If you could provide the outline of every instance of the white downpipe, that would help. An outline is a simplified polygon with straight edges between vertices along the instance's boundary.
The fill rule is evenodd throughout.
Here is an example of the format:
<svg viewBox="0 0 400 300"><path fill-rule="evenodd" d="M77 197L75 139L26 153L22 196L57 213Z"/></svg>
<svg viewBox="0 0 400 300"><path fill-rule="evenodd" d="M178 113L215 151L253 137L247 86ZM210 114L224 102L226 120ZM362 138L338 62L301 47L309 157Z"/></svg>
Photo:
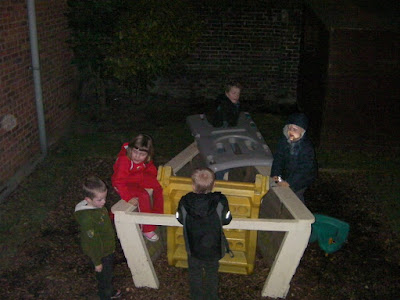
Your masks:
<svg viewBox="0 0 400 300"><path fill-rule="evenodd" d="M39 135L42 154L43 156L47 156L47 143L44 112L43 105L42 89L41 82L40 67L38 46L36 21L35 4L35 0L27 0L28 19L29 25L29 33L31 49L32 63L33 77L34 81L35 95L36 106L38 121Z"/></svg>

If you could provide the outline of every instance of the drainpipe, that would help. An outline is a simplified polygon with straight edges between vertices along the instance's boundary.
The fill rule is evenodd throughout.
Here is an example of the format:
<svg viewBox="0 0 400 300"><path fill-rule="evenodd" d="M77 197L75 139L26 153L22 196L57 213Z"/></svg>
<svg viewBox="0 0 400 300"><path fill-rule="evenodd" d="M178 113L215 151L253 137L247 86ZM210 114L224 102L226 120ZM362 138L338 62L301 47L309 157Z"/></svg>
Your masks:
<svg viewBox="0 0 400 300"><path fill-rule="evenodd" d="M38 123L40 143L42 154L43 157L47 155L47 142L45 126L45 119L44 115L43 102L41 82L40 67L38 46L36 21L35 4L35 0L27 0L28 19L29 25L29 33L31 50L32 62L33 78L34 80L35 98L37 115L38 119Z"/></svg>
<svg viewBox="0 0 400 300"><path fill-rule="evenodd" d="M37 112L39 133L41 150L41 155L20 168L5 184L0 184L0 203L4 201L17 187L24 177L28 176L35 168L47 155L47 143L45 127L44 109L43 108L41 82L40 69L38 48L35 9L35 5L34 0L27 0L27 4L29 28L31 50L33 75L34 83L36 108ZM7 115L0 118L0 127L9 130L13 129L16 125L16 119L11 115Z"/></svg>

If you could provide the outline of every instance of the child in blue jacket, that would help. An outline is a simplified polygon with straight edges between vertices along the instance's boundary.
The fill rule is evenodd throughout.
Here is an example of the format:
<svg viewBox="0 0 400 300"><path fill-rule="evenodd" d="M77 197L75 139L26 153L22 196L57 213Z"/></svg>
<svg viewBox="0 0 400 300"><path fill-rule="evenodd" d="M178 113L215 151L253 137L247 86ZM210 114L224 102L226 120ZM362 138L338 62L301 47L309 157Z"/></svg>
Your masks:
<svg viewBox="0 0 400 300"><path fill-rule="evenodd" d="M271 176L278 186L290 187L300 200L304 203L304 191L310 186L317 176L317 165L314 148L311 141L306 135L306 131L308 127L308 120L304 113L297 113L290 115L283 129L283 135L278 143L271 171Z"/></svg>

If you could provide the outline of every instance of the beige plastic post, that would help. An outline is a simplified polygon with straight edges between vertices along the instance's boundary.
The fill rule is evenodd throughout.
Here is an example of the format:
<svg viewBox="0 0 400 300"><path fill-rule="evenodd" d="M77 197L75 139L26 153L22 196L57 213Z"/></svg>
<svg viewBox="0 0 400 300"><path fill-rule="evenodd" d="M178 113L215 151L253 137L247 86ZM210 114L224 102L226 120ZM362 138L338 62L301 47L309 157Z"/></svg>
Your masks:
<svg viewBox="0 0 400 300"><path fill-rule="evenodd" d="M264 231L285 231L286 235L279 250L269 274L265 282L261 295L265 297L284 298L289 290L290 285L290 281L293 276L307 245L311 229L311 224L313 221L313 217L301 220L292 219L288 220L276 219L259 219L237 218L224 228L231 229L255 230ZM117 202L112 209L115 215L117 231L119 238L130 268L135 286L142 287L159 288L159 282L142 235L137 224L153 224L167 226L181 226L176 219L174 215L166 215L130 212L129 211L124 212L124 206L130 204Z"/></svg>
<svg viewBox="0 0 400 300"><path fill-rule="evenodd" d="M298 266L305 249L306 249L311 230L305 229L298 231L289 231L285 233L285 237L278 253L275 259L262 291L262 296L266 296L275 298L278 297L286 297L290 287L290 282Z"/></svg>
<svg viewBox="0 0 400 300"><path fill-rule="evenodd" d="M133 280L136 287L144 287L159 288L159 282L157 277L142 234L139 224L132 222L132 217L128 213L133 211L136 207L123 200L121 200L112 207L117 233L119 239L130 269L132 274Z"/></svg>
<svg viewBox="0 0 400 300"><path fill-rule="evenodd" d="M286 231L285 235L277 253L262 291L262 296L277 297L286 297L290 287L290 282L300 262L308 243L311 232L311 225L314 221L314 217L310 212L298 198L289 188L276 187L272 188L272 192L276 194L283 204L293 216L296 223L296 226L290 230ZM289 222L292 220L288 220L285 222Z"/></svg>

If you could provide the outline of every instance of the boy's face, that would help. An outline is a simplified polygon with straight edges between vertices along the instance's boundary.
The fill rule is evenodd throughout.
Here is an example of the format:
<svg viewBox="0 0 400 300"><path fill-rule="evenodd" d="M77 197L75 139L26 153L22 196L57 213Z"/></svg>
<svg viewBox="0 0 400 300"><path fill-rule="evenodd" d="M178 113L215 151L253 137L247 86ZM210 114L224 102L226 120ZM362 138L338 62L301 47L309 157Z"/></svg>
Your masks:
<svg viewBox="0 0 400 300"><path fill-rule="evenodd" d="M300 140L304 131L304 129L296 125L292 124L291 123L288 127L288 136L290 141L296 141Z"/></svg>
<svg viewBox="0 0 400 300"><path fill-rule="evenodd" d="M138 149L134 148L133 148L131 152L131 157L132 161L136 164L139 164L143 162L147 159L148 153L146 151L142 151Z"/></svg>
<svg viewBox="0 0 400 300"><path fill-rule="evenodd" d="M235 104L238 103L240 96L240 94L241 90L237 87L234 86L229 90L230 91L225 93L227 97L231 100L231 102Z"/></svg>
<svg viewBox="0 0 400 300"><path fill-rule="evenodd" d="M106 203L107 191L103 192L95 192L95 197L91 198L87 197L85 199L88 203L90 205L97 208L102 208L105 204Z"/></svg>

